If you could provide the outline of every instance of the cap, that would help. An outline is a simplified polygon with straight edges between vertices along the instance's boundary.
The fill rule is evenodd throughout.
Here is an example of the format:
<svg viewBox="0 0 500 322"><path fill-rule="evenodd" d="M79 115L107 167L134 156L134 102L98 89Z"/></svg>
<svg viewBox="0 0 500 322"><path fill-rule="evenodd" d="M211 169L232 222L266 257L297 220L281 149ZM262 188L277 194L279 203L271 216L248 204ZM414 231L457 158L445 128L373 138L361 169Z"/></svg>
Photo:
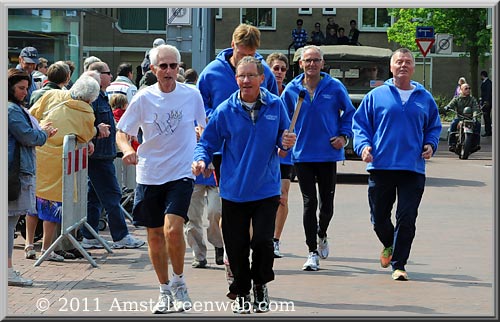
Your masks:
<svg viewBox="0 0 500 322"><path fill-rule="evenodd" d="M155 39L153 43L153 47L157 47L158 46L163 45L165 44L165 40L161 38L156 38L158 39Z"/></svg>
<svg viewBox="0 0 500 322"><path fill-rule="evenodd" d="M20 55L27 63L31 63L38 64L39 62L38 56L38 52L36 48L32 47L27 47L23 48L20 54Z"/></svg>

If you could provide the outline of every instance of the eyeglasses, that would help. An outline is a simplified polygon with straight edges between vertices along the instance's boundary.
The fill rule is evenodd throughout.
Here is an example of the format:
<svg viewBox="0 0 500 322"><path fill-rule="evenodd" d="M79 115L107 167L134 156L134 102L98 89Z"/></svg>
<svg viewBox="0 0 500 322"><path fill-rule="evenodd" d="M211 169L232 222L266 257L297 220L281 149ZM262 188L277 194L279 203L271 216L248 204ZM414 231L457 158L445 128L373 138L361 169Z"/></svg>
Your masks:
<svg viewBox="0 0 500 322"><path fill-rule="evenodd" d="M273 70L277 72L281 70L281 72L286 72L287 70L287 68L285 67L275 66L274 65Z"/></svg>
<svg viewBox="0 0 500 322"><path fill-rule="evenodd" d="M172 70L177 68L179 64L178 63L174 63L166 64L168 63L163 63L157 66L162 70L166 70L169 66L171 68L169 69L173 69Z"/></svg>
<svg viewBox="0 0 500 322"><path fill-rule="evenodd" d="M111 75L111 71L107 71L103 72L100 72L100 74L104 74Z"/></svg>
<svg viewBox="0 0 500 322"><path fill-rule="evenodd" d="M245 78L249 78L247 79L252 80L255 78L260 76L260 74L248 74L244 75L237 75L236 77L241 81L245 80Z"/></svg>
<svg viewBox="0 0 500 322"><path fill-rule="evenodd" d="M306 59L302 60L303 62L307 64L318 63L322 61L322 59L316 58L312 59Z"/></svg>

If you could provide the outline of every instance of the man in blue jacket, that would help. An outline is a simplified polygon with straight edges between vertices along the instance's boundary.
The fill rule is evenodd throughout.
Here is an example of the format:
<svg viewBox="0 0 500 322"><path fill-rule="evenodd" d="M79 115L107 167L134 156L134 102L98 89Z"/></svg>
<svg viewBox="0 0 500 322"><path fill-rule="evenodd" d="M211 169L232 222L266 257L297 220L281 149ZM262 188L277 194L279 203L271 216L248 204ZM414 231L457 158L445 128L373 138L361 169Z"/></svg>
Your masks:
<svg viewBox="0 0 500 322"><path fill-rule="evenodd" d="M303 199L303 223L308 251L308 258L301 269L308 271L317 271L319 267L319 258L326 259L329 254L329 247L327 239L327 230L334 213L334 199L336 183L337 162L345 159L344 148L352 134L351 126L354 109L346 89L340 81L321 71L324 66L323 54L319 46L310 45L303 48L299 64L304 72L293 79L286 87L281 97L292 115L301 91L306 94L297 118L295 129L297 136L297 142L292 151L292 162L294 163ZM319 220L316 213L319 204ZM318 193L316 189L316 182L318 186ZM319 191L319 201L317 196Z"/></svg>
<svg viewBox="0 0 500 322"><path fill-rule="evenodd" d="M222 201L222 233L234 280L229 287L230 292L237 295L232 308L235 313L250 313L250 291L253 282L253 291L254 295L253 308L254 312L267 312L269 308L269 298L266 284L274 279L273 264L274 260L273 239L276 212L279 204L280 192L280 168L277 147L287 150L295 143L295 134L287 132L290 121L287 112L279 98L260 86L265 80L263 63L255 57L244 57L238 62L236 77L240 90L235 92L213 112L211 118L196 147L192 169L195 175L201 174L212 160L214 153L222 149L221 175L219 184ZM249 263L250 247L252 251L252 264ZM254 233L250 237L250 224Z"/></svg>
<svg viewBox="0 0 500 322"><path fill-rule="evenodd" d="M353 119L354 145L355 152L366 162L369 175L368 196L372 224L375 232L384 247L379 257L382 268L392 266L394 280L407 280L408 276L405 269L416 230L416 220L425 184L425 162L436 152L441 130L441 125L438 108L431 94L421 85L411 79L415 69L415 62L412 54L406 47L395 51L391 59L390 66L393 78L386 81L384 85L374 89L365 96ZM396 220L395 227L391 220L391 212L397 196L398 202L395 216Z"/></svg>
<svg viewBox="0 0 500 322"><path fill-rule="evenodd" d="M231 47L220 52L215 59L206 66L200 74L197 86L202 96L204 102L207 118L210 119L213 112L219 105L239 89L235 76L237 63L244 57L249 56L254 57L263 62L264 74L264 83L261 85L274 94L279 95L276 81L272 72L261 55L256 52L260 45L260 31L257 27L246 24L240 24L235 29L232 36ZM215 176L217 181L220 181L220 167L222 156L219 150L215 155L213 159L213 164L215 168ZM227 261L225 261L228 284L232 279L232 273Z"/></svg>

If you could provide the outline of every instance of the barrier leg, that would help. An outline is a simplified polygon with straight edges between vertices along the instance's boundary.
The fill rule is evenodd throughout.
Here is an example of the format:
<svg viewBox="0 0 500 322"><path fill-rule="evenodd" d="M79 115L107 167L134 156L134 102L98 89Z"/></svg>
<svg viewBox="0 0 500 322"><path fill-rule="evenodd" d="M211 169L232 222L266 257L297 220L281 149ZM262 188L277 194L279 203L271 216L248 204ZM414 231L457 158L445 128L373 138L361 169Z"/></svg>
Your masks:
<svg viewBox="0 0 500 322"><path fill-rule="evenodd" d="M75 238L73 235L69 234L67 236L70 241L77 250L89 261L94 268L98 267L97 263L95 261L89 254L81 245Z"/></svg>
<svg viewBox="0 0 500 322"><path fill-rule="evenodd" d="M95 231L87 222L84 222L84 225L88 230L94 237L96 239L100 242L107 251L109 253L113 253L112 249L110 247L106 241L100 236Z"/></svg>
<svg viewBox="0 0 500 322"><path fill-rule="evenodd" d="M64 235L60 235L50 246L40 258L36 261L34 265L35 267L39 266L42 262L46 260L46 259L56 247L62 240L64 237Z"/></svg>

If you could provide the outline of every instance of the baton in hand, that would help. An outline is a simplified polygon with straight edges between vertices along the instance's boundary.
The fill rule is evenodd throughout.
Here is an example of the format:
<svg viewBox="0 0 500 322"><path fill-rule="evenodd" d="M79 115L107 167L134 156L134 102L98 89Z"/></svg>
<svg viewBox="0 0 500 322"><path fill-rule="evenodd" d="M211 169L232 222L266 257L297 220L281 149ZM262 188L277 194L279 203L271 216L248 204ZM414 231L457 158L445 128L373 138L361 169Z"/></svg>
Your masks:
<svg viewBox="0 0 500 322"><path fill-rule="evenodd" d="M305 96L305 91L303 90L301 90L299 94L299 98L293 115L290 126L289 127L289 132L293 132L295 127L296 122Z"/></svg>

